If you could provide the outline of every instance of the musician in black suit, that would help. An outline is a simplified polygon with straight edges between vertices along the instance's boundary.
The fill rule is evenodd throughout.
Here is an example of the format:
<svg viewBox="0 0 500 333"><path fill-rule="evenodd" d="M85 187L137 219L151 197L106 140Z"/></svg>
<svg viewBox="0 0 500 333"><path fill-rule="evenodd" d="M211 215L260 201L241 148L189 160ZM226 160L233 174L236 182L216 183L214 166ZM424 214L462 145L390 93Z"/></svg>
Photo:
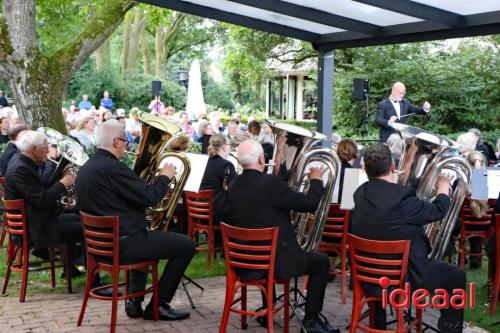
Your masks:
<svg viewBox="0 0 500 333"><path fill-rule="evenodd" d="M265 159L262 146L256 140L245 140L237 149L239 162L245 171L234 180L229 189L229 201L232 214L231 224L244 228L258 228L279 227L279 236L277 248L275 273L276 277L286 279L298 276L309 275L309 283L303 323L308 332L312 333L321 332L340 332L321 320L318 314L322 309L329 268L329 261L327 255L317 252L306 252L302 250L297 241L290 218L290 211L312 212L317 209L324 191L321 179L324 170L312 167L309 174L310 186L307 193L301 193L293 190L279 177L263 173L265 166ZM246 276L253 273L241 272L243 278L261 278L256 276Z"/></svg>
<svg viewBox="0 0 500 333"><path fill-rule="evenodd" d="M394 173L395 169L390 150L386 145L379 143L371 146L366 151L364 160L365 168L369 181L360 186L354 194L353 229L352 233L363 238L378 240L411 240L408 268L408 279L412 289L422 288L432 292L439 288L445 288L451 295L453 290L460 288L465 290L466 279L464 271L456 266L438 260L428 259L430 244L423 229L424 225L443 218L448 210L450 204L449 191L450 182L446 176L439 176L436 183L437 193L435 200L431 203L420 200L416 197L414 189L404 187L394 183L395 179ZM463 311L450 308L442 310L438 325L440 332L462 332L463 316ZM385 330L385 309L377 302L376 328ZM365 288L368 294L380 294L380 289L370 285Z"/></svg>
<svg viewBox="0 0 500 333"><path fill-rule="evenodd" d="M20 124L13 127L9 130L9 141L0 159L0 173L5 176L8 166L9 162L15 154L19 153L19 149L17 148L16 143L17 139L21 137L24 132L29 129L28 125Z"/></svg>
<svg viewBox="0 0 500 333"><path fill-rule="evenodd" d="M427 114L430 110L431 105L426 100L421 108L417 107L404 98L406 91L404 84L400 82L396 82L393 86L391 91L391 95L377 104L377 109L376 124L380 127L379 140L381 142L386 142L390 135L397 132L389 126L389 125L395 122L406 124L408 119L407 115L412 114Z"/></svg>
<svg viewBox="0 0 500 333"><path fill-rule="evenodd" d="M189 317L189 312L177 311L171 308L169 304L175 292L184 272L194 255L195 249L194 242L187 236L171 232L166 233L159 230L147 230L148 222L145 217L145 208L155 205L162 200L166 193L170 182L176 172L172 165L166 164L159 172L160 176L155 184L150 185L136 174L124 163L119 161L126 155L127 142L124 125L111 118L98 127L96 135L96 153L80 168L76 183L76 188L80 207L83 212L93 215L104 216L119 216L120 229L120 260L130 262L136 262L163 259L169 260L159 281L160 320L179 320ZM153 319L152 300L143 312L141 305L142 299L128 299L125 308L127 315L134 318L139 317L149 320ZM142 271L131 271L129 294L145 289L147 273Z"/></svg>
<svg viewBox="0 0 500 333"><path fill-rule="evenodd" d="M231 147L226 137L222 134L214 134L210 137L208 149L209 159L202 180L200 187L201 190L212 190L214 195L214 205L213 209L214 221L213 220L214 225L218 225L227 218L229 214L228 201L227 199L229 182L232 182L237 175L233 164L226 159L229 155L231 151ZM216 232L216 246L221 246L222 243L220 234Z"/></svg>
<svg viewBox="0 0 500 333"><path fill-rule="evenodd" d="M74 184L75 175L67 173L57 182L47 189L39 173L39 168L47 160L48 145L46 136L42 133L28 130L22 137L17 144L20 150L20 154L15 155L10 162L6 173L5 198L9 200L18 199L24 199L30 241L38 248L52 247L63 242L74 243L82 240L82 229L80 219L77 214L64 214L60 215L57 204L62 195L66 193L67 187Z"/></svg>

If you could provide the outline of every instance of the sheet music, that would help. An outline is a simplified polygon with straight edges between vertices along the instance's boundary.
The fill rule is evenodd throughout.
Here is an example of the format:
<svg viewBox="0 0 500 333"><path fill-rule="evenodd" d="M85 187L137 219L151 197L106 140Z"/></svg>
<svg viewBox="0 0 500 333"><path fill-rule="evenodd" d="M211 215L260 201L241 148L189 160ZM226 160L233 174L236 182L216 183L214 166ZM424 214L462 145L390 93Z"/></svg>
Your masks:
<svg viewBox="0 0 500 333"><path fill-rule="evenodd" d="M471 178L471 199L478 200L488 200L488 196L487 175L486 170L473 170Z"/></svg>
<svg viewBox="0 0 500 333"><path fill-rule="evenodd" d="M498 168L488 168L487 171L487 180L488 194L488 198L492 199L496 199L499 197L500 187L500 169Z"/></svg>
<svg viewBox="0 0 500 333"><path fill-rule="evenodd" d="M190 162L191 167L191 171L187 181L184 188L184 191L198 192L201 184L202 180L208 161L209 155L189 153L185 153Z"/></svg>
<svg viewBox="0 0 500 333"><path fill-rule="evenodd" d="M368 181L367 176L363 169L347 168L346 167L344 175L344 183L342 193L342 199L340 207L342 209L351 210L354 208L354 204L353 195L357 188L364 183Z"/></svg>

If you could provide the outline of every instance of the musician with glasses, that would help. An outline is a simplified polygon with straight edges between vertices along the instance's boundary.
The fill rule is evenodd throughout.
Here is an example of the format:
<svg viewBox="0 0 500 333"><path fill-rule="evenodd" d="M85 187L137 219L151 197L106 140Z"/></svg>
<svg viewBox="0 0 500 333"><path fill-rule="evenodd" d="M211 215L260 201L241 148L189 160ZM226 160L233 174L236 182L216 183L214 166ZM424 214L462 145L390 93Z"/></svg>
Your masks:
<svg viewBox="0 0 500 333"><path fill-rule="evenodd" d="M395 166L392 160L390 149L384 144L379 143L370 146L367 150L364 157L364 165L369 181L361 185L354 194L355 207L352 216L352 233L357 236L374 240L411 240L407 277L412 289L424 288L432 293L435 289L444 288L452 295L454 289L461 289L465 290L466 280L465 272L458 267L439 260L428 259L428 254L431 250L429 241L424 231L423 226L443 218L449 209L450 203L449 192L450 180L444 176L439 176L436 182L436 196L432 204L418 199L413 188L407 188L395 183ZM442 309L438 325L440 332L447 333L462 332L463 320L463 310L450 308ZM386 330L386 314L380 302L375 302L376 313L375 320L375 328ZM366 285L365 290L368 294L381 296L380 288L372 285Z"/></svg>
<svg viewBox="0 0 500 333"><path fill-rule="evenodd" d="M176 172L174 166L167 164L160 170L157 182L150 185L124 163L120 161L126 154L127 142L124 125L113 119L99 125L96 132L96 153L79 169L76 186L81 211L93 215L119 217L120 251L120 260L131 262L138 262L163 259L169 259L159 281L160 320L179 320L189 318L189 312L173 310L169 304L175 293L182 277L195 252L194 242L186 236L172 232L167 233L159 230L147 230L148 222L145 216L145 209L155 205L163 199ZM153 320L153 301L149 303L143 312L141 305L142 299L128 299L125 308L126 314L133 318L142 317L148 320ZM134 293L145 289L148 274L143 271L131 271L129 293Z"/></svg>
<svg viewBox="0 0 500 333"><path fill-rule="evenodd" d="M24 199L30 241L34 247L41 249L55 246L64 242L73 243L82 241L83 237L80 219L77 214L59 214L58 200L66 193L68 187L75 183L75 174L65 173L61 179L47 189L40 173L40 168L46 161L49 148L45 134L34 131L26 131L16 144L20 150L20 154L14 156L10 162L6 173L5 196L6 200Z"/></svg>
<svg viewBox="0 0 500 333"><path fill-rule="evenodd" d="M390 126L394 122L406 124L408 119L407 115L414 114L427 114L430 110L431 105L426 100L421 108L417 107L404 98L406 91L405 85L400 82L396 82L392 87L390 96L377 104L377 109L376 124L380 127L379 140L381 142L386 142L390 135L397 132Z"/></svg>
<svg viewBox="0 0 500 333"><path fill-rule="evenodd" d="M251 139L243 142L237 148L238 159L244 170L229 187L229 205L232 216L230 223L236 227L249 228L266 228L278 226L279 232L276 257L275 277L285 279L306 275L309 275L308 290L305 308L304 328L310 333L341 332L320 319L319 314L322 309L329 272L329 259L325 254L317 252L305 252L298 243L291 222L290 214L291 210L303 212L314 212L320 203L324 190L322 180L324 170L317 168L311 168L309 173L310 187L306 194L294 191L280 177L263 173L265 166L265 160L263 148L257 141ZM254 280L265 276L255 276L254 272L241 272L242 278Z"/></svg>

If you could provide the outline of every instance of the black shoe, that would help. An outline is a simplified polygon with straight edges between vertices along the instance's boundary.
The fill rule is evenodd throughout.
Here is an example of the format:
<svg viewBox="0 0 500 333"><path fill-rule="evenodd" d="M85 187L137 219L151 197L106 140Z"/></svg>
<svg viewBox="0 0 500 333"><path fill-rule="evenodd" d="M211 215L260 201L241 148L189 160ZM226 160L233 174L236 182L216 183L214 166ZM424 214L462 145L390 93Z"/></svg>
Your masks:
<svg viewBox="0 0 500 333"><path fill-rule="evenodd" d="M268 324L267 326L267 317L265 316L260 316L256 318L256 320L261 327L266 328L267 328Z"/></svg>
<svg viewBox="0 0 500 333"><path fill-rule="evenodd" d="M112 297L113 295L112 287L111 286L108 288L99 290L93 292L97 295L105 297ZM95 279L94 283L91 288L96 288L104 286L99 277L99 279ZM118 290L118 294L117 296L119 297L123 295L123 291L120 287Z"/></svg>
<svg viewBox="0 0 500 333"><path fill-rule="evenodd" d="M307 320L303 320L302 322L303 328L301 328L301 333L340 333L339 329L333 327L319 318L315 318L317 319Z"/></svg>
<svg viewBox="0 0 500 333"><path fill-rule="evenodd" d="M159 306L159 320L181 320L189 318L190 313L185 311L178 311L172 308L168 304L164 304ZM149 303L145 309L143 314L143 318L147 320L154 320L153 312L152 303Z"/></svg>
<svg viewBox="0 0 500 333"><path fill-rule="evenodd" d="M478 257L470 257L470 260L469 265L471 269L477 269L481 267L481 263Z"/></svg>
<svg viewBox="0 0 500 333"><path fill-rule="evenodd" d="M141 306L141 301L136 299L128 299L126 302L125 307L125 311L128 317L133 318L138 318L143 316L143 310Z"/></svg>
<svg viewBox="0 0 500 333"><path fill-rule="evenodd" d="M336 275L330 275L329 273L328 280L326 281L331 282L332 282L336 279Z"/></svg>
<svg viewBox="0 0 500 333"><path fill-rule="evenodd" d="M84 275L87 272L83 271L80 271L77 267L73 265L72 267L72 271L71 276L73 278ZM61 273L61 279L65 279L66 277L66 271L64 267L63 270Z"/></svg>

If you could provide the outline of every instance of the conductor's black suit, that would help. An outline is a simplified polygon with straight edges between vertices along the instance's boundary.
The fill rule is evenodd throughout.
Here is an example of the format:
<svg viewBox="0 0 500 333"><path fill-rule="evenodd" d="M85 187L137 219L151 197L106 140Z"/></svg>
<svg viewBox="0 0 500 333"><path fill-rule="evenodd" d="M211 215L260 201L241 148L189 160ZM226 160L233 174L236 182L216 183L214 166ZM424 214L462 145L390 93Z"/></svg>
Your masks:
<svg viewBox="0 0 500 333"><path fill-rule="evenodd" d="M423 288L432 293L435 289L444 288L451 294L454 289L458 288L465 289L466 280L464 271L459 268L442 261L427 259L431 246L422 226L443 218L449 208L450 200L446 194L439 194L431 204L417 198L414 189L405 187L379 179L372 179L359 187L354 194L355 207L352 220L352 233L363 238L378 240L411 240L408 268L408 279L412 289ZM439 327L442 332L462 332L463 310L450 309L441 310L441 317L439 321ZM380 292L374 289L370 291L377 295Z"/></svg>
<svg viewBox="0 0 500 333"><path fill-rule="evenodd" d="M279 230L275 269L275 276L279 278L287 278L309 274L309 281L306 305L306 315L321 311L328 277L329 263L327 256L318 252L307 252L301 249L296 239L290 217L291 210L306 212L312 212L316 210L320 202L323 192L323 186L321 180L311 180L309 190L306 194L294 191L280 178L273 175L265 174L255 170L244 170L242 174L236 178L229 188L229 202L232 214L231 224L244 228L266 228L278 226Z"/></svg>
<svg viewBox="0 0 500 333"><path fill-rule="evenodd" d="M397 116L395 104L399 104L400 108L400 118L395 120L397 123L401 123L406 124L408 119L405 115L412 114L426 114L427 112L421 107L417 107L404 98L400 101L396 101L391 98L387 98L377 103L377 109L376 124L380 127L379 138L379 142L386 142L390 135L397 132L393 128L388 125L389 119L393 116Z"/></svg>

